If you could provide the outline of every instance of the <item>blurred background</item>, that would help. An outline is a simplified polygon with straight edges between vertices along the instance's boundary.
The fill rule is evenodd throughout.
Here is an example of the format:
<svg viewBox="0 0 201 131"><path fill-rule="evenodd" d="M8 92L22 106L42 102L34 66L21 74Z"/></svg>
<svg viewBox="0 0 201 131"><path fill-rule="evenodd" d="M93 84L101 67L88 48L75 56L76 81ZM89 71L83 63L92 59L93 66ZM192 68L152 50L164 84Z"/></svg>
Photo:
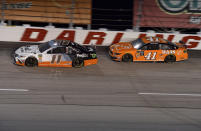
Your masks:
<svg viewBox="0 0 201 131"><path fill-rule="evenodd" d="M95 30L99 29L121 31L143 31L165 32L169 33L176 32L182 33L193 34L200 32L201 24L200 25L201 19L201 0L119 0L121 1L115 0L43 0L45 1L37 0L1 0L1 12L0 10L1 18L1 25L13 26L16 25L20 26L21 25L28 24L32 26L42 27L49 26L53 26L57 28L72 28L91 29Z"/></svg>

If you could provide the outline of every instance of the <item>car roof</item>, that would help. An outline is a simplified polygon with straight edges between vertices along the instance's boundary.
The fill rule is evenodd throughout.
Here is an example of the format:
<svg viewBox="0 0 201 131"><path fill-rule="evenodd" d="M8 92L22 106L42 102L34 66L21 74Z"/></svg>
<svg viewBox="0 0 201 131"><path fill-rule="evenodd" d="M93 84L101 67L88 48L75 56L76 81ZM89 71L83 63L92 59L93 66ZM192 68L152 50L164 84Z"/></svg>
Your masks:
<svg viewBox="0 0 201 131"><path fill-rule="evenodd" d="M168 44L169 42L169 41L159 37L141 37L141 39L145 44L152 43L157 43L155 44L160 43Z"/></svg>
<svg viewBox="0 0 201 131"><path fill-rule="evenodd" d="M54 39L56 40L52 40L48 42L51 47L61 46L65 46L64 47L68 45L71 41L69 40L60 40Z"/></svg>
<svg viewBox="0 0 201 131"><path fill-rule="evenodd" d="M148 44L152 43L153 44L167 44L175 46L178 46L176 44L167 40L160 37L154 37L150 36L152 37L142 37L140 38L145 45Z"/></svg>

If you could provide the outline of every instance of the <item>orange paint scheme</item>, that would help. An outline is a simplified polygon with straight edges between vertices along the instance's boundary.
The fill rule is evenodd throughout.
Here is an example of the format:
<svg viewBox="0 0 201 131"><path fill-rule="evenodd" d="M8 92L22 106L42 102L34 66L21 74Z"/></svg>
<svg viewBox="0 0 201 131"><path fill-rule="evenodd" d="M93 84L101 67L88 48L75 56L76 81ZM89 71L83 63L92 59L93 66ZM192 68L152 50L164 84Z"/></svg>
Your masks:
<svg viewBox="0 0 201 131"><path fill-rule="evenodd" d="M143 45L141 48L134 48L134 45L130 42L122 42L114 44L112 44L109 48L109 54L113 60L118 61L123 61L124 58L126 54L128 54L130 55L132 60L130 61L165 61L166 57L172 56L176 59L173 61L179 61L186 60L188 59L188 55L186 47L180 43L172 43L171 44L176 46L175 48L173 45L174 49L163 49L165 48L161 46L165 46L170 44L170 42L159 37L142 37L144 38L139 38ZM143 46L150 45L154 45L154 44L159 48L155 50L156 49L143 49Z"/></svg>
<svg viewBox="0 0 201 131"><path fill-rule="evenodd" d="M84 66L92 65L93 64L97 64L98 60L99 59L91 59L87 60L84 60Z"/></svg>
<svg viewBox="0 0 201 131"><path fill-rule="evenodd" d="M18 61L17 60L15 64L17 65L24 66L26 64L22 63L21 63Z"/></svg>
<svg viewBox="0 0 201 131"><path fill-rule="evenodd" d="M72 67L72 62L70 61L62 61L64 62L56 63L57 62L53 63L49 62L44 62L38 63L38 66L45 67L45 66L54 67ZM97 64L98 60L96 59L91 59L87 60L84 60L84 66L92 65L93 64Z"/></svg>
<svg viewBox="0 0 201 131"><path fill-rule="evenodd" d="M46 62L42 62L38 63L38 66L43 67L72 67L72 62L70 61L63 61L59 63L54 62L56 63Z"/></svg>
<svg viewBox="0 0 201 131"><path fill-rule="evenodd" d="M72 67L72 61L63 61L59 63L53 62L55 63L52 63L48 61L44 62L39 62L38 65L40 67ZM92 65L93 64L97 64L98 60L99 59L91 59L87 60L84 60L84 66ZM16 61L16 64L22 66L26 65L23 63L18 62L20 61Z"/></svg>

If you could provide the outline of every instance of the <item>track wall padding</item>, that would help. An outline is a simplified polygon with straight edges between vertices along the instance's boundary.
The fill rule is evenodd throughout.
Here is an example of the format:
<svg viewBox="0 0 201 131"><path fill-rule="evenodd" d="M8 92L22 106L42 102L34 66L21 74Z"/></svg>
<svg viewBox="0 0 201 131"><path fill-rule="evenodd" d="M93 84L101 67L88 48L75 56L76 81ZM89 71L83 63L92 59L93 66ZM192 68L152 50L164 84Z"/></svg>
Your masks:
<svg viewBox="0 0 201 131"><path fill-rule="evenodd" d="M0 26L0 41L21 42L34 42L39 43L48 41L54 39L59 39L70 40L86 45L90 45L92 44L100 46L108 46L113 43L122 42L127 42L132 41L138 38L138 37L149 36L154 36L163 37L163 38L173 42L178 42L181 40L187 44L188 48L201 50L201 36L199 35L186 34L170 33L158 33L136 32L132 32L114 31L92 30L86 30L70 29L58 28L46 27L48 28L33 27L27 26L29 27L18 26L12 27L4 26Z"/></svg>

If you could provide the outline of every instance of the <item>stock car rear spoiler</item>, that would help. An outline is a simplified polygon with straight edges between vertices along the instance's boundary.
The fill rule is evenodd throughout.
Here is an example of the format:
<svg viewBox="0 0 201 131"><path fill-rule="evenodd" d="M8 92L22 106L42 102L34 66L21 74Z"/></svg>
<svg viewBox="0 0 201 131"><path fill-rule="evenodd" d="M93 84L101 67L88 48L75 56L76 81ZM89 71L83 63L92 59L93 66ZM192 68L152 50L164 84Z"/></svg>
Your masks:
<svg viewBox="0 0 201 131"><path fill-rule="evenodd" d="M178 42L182 45L179 45L179 47L183 47L187 48L187 46L185 42L181 40Z"/></svg>
<svg viewBox="0 0 201 131"><path fill-rule="evenodd" d="M96 51L96 46L97 45L93 44L89 46L86 46L86 47L89 51L91 47L95 53Z"/></svg>

